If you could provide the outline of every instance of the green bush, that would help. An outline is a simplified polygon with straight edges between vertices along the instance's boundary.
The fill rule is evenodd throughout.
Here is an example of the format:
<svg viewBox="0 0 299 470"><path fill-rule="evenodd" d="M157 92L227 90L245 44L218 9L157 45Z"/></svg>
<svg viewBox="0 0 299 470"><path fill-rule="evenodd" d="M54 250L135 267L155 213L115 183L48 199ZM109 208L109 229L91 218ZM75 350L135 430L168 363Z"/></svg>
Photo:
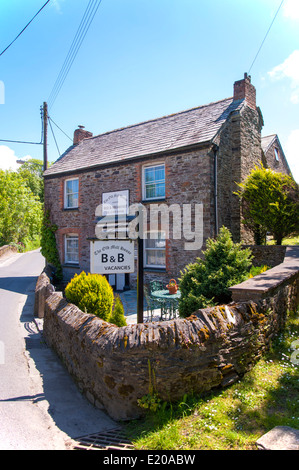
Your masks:
<svg viewBox="0 0 299 470"><path fill-rule="evenodd" d="M109 322L119 327L125 326L127 325L126 320L124 313L124 308L120 297L117 295L115 298L115 303L113 311L109 319Z"/></svg>
<svg viewBox="0 0 299 470"><path fill-rule="evenodd" d="M44 256L48 263L55 267L55 273L57 280L62 280L62 269L57 248L56 241L55 233L57 230L57 225L51 223L50 216L50 212L46 211L43 217L43 221L41 231L41 238L40 242L41 246L41 254Z"/></svg>
<svg viewBox="0 0 299 470"><path fill-rule="evenodd" d="M112 311L114 296L112 288L105 277L99 274L87 274L83 271L78 275L76 274L66 287L65 292L67 300L74 304L83 311L97 316L105 321L109 321Z"/></svg>
<svg viewBox="0 0 299 470"><path fill-rule="evenodd" d="M251 259L252 257L250 249L242 249L241 244L233 242L230 231L226 227L222 227L217 239L207 239L207 248L204 254L204 259L197 258L196 263L187 265L180 280L180 285L181 297L179 303L179 308L180 316L187 317L200 308L230 301L231 297L229 287L244 281L248 276L251 265Z"/></svg>

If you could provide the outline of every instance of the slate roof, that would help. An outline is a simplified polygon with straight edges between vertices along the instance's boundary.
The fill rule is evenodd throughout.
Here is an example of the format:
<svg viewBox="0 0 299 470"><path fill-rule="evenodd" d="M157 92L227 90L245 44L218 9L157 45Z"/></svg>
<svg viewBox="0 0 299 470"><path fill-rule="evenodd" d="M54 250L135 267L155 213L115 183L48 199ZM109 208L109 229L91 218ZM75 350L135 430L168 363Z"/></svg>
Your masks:
<svg viewBox="0 0 299 470"><path fill-rule="evenodd" d="M278 137L277 134L272 134L274 135L266 136L261 138L261 144L263 152L266 153L274 141L279 138Z"/></svg>
<svg viewBox="0 0 299 470"><path fill-rule="evenodd" d="M233 97L220 101L138 124L126 127L85 139L78 144L69 148L43 175L47 176L56 175L85 169L115 162L120 162L183 148L212 141L231 113L242 107L244 100L233 101Z"/></svg>

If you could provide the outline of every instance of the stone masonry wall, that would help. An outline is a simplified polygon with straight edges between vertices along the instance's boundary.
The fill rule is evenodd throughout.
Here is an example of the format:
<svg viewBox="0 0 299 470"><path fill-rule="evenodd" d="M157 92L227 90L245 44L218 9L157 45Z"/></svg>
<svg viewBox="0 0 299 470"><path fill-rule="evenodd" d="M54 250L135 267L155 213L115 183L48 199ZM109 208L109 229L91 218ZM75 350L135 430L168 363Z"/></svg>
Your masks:
<svg viewBox="0 0 299 470"><path fill-rule="evenodd" d="M250 172L261 160L261 136L262 120L259 110L254 110L247 106L245 106L238 112L233 113L222 131L219 135L216 142L219 147L218 158L218 197L219 227L224 225L230 229L235 242L243 242L249 244L253 242L252 235L241 225L241 215L239 199L234 193L238 188L237 183L241 182L248 176Z"/></svg>
<svg viewBox="0 0 299 470"><path fill-rule="evenodd" d="M276 270L274 276L268 271L269 288L265 287L261 295L255 295L255 301L250 300L238 301L236 295L242 287L238 286L235 292L235 301L229 305L203 309L196 312L189 318L168 321L137 324L119 328L96 317L82 312L59 294L45 290L44 275L41 285L46 295L44 325L44 336L47 342L58 354L77 383L79 388L95 406L105 409L112 418L119 420L133 419L143 414L136 401L153 390L163 400L172 401L180 399L185 393L201 393L216 387L225 387L237 380L252 367L284 324L288 310L297 308L298 303L299 281L299 267L293 259L290 265L281 264L281 276L275 283Z"/></svg>
<svg viewBox="0 0 299 470"><path fill-rule="evenodd" d="M158 204L165 204L169 206L173 204L191 204L193 210L195 204L203 203L204 222L203 231L205 240L214 235L213 186L211 182L212 163L208 147L201 149L149 159L126 163L120 163L104 168L100 168L58 178L45 178L45 199L47 208L51 213L51 222L58 225L59 229L56 233L57 244L64 273L65 280L71 279L76 272L90 271L90 242L86 239L95 237L95 212L97 207L102 201L102 193L113 191L129 190L129 204L142 202L147 209L149 214L149 203L142 201L142 169L144 164L148 165L160 162L165 162L166 182L166 196L164 200L152 202ZM185 250L184 246L186 239L177 240L169 239L166 244L167 260L165 269L158 272L159 277L167 282L173 277L177 279L185 266L199 255L199 251ZM64 183L66 179L79 177L79 207L75 209L64 209ZM64 239L67 234L75 234L79 236L79 266L65 264L64 255ZM157 277L157 272L147 268L144 276L148 279L153 276ZM136 274L131 274L131 285L136 285Z"/></svg>

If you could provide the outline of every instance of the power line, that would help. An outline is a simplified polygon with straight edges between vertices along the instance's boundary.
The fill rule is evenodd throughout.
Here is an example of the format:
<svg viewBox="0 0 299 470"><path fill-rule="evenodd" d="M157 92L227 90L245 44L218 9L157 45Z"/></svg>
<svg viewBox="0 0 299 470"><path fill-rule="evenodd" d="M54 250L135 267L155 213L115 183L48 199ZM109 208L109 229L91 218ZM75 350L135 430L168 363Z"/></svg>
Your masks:
<svg viewBox="0 0 299 470"><path fill-rule="evenodd" d="M16 37L0 54L1 57L21 35L27 28L32 22L36 17L45 7L50 1L51 0L48 0L40 9L29 22Z"/></svg>
<svg viewBox="0 0 299 470"><path fill-rule="evenodd" d="M48 102L50 107L52 107L66 79L72 65L76 57L86 35L88 31L100 5L103 0L90 0L84 14L66 58L59 74L49 97Z"/></svg>
<svg viewBox="0 0 299 470"><path fill-rule="evenodd" d="M56 146L59 156L61 155L60 152L54 132L52 126L50 118L48 121L50 126L50 130L51 128L52 133Z"/></svg>
<svg viewBox="0 0 299 470"><path fill-rule="evenodd" d="M73 141L73 139L66 134L53 120L50 116L48 116L49 120L51 120L54 125L70 140Z"/></svg>
<svg viewBox="0 0 299 470"><path fill-rule="evenodd" d="M0 142L6 142L15 143L24 144L37 145L41 145L44 143L42 142L34 142L22 141L10 140L0 139Z"/></svg>
<svg viewBox="0 0 299 470"><path fill-rule="evenodd" d="M40 142L25 141L17 140L0 139L0 142L16 143L20 144L37 145L43 145L43 110L41 107L41 114L40 112L41 118L41 138Z"/></svg>
<svg viewBox="0 0 299 470"><path fill-rule="evenodd" d="M262 48L270 31L279 12L284 2L284 0L282 0L282 1L274 17L266 34L256 55L249 69L248 73L250 73L251 70Z"/></svg>

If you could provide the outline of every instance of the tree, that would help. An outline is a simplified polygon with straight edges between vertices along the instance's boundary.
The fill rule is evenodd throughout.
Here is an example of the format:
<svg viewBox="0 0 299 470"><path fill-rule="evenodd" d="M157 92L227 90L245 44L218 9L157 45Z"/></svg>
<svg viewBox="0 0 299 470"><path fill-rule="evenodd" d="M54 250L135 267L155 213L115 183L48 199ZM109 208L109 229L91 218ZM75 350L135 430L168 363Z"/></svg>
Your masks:
<svg viewBox="0 0 299 470"><path fill-rule="evenodd" d="M44 193L43 170L43 161L38 159L33 159L33 158L22 164L22 166L18 169L18 173L23 177L25 183L29 188L35 196L37 196L42 203L44 200Z"/></svg>
<svg viewBox="0 0 299 470"><path fill-rule="evenodd" d="M187 317L200 308L230 301L231 297L230 287L243 281L247 278L252 263L251 261L252 255L250 249L243 249L240 243L234 243L230 232L226 227L222 227L217 238L207 240L207 248L204 252L204 259L198 258L195 263L187 265L180 280L180 284L181 297L179 303L179 308L180 316Z"/></svg>
<svg viewBox="0 0 299 470"><path fill-rule="evenodd" d="M0 245L4 244L24 242L27 240L32 240L39 234L42 220L42 205L38 197L34 195L31 191L25 184L21 175L15 172L9 171L4 171L0 170Z"/></svg>
<svg viewBox="0 0 299 470"><path fill-rule="evenodd" d="M299 219L298 186L292 177L274 171L263 167L260 168L256 166L244 182L239 184L240 190L236 193L240 199L243 219L243 223L255 236L256 243L260 244L266 233L270 232L272 233L277 245L281 245L283 238L299 231Z"/></svg>

